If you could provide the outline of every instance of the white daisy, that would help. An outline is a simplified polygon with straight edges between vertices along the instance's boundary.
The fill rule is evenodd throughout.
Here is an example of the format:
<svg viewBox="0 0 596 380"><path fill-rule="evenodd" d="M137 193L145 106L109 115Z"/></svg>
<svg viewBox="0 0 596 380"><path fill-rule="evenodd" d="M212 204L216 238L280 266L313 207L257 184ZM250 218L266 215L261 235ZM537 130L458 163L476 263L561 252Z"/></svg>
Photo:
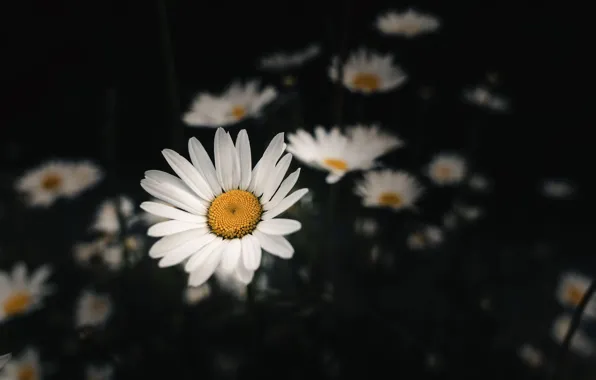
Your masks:
<svg viewBox="0 0 596 380"><path fill-rule="evenodd" d="M376 235L379 229L379 224L375 219L369 218L360 218L355 220L354 225L354 229L356 233L367 237L371 237Z"/></svg>
<svg viewBox="0 0 596 380"><path fill-rule="evenodd" d="M570 350L581 356L591 356L594 352L595 347L593 342L584 332L581 328L575 330L570 342ZM571 323L571 316L567 314L563 314L555 319L551 332L552 337L557 343L561 344L565 338L566 335L569 330Z"/></svg>
<svg viewBox="0 0 596 380"><path fill-rule="evenodd" d="M567 199L571 197L575 191L573 184L570 181L562 179L548 179L543 181L542 186L542 193L545 197L557 199Z"/></svg>
<svg viewBox="0 0 596 380"><path fill-rule="evenodd" d="M260 68L266 70L281 71L298 67L320 54L321 50L320 45L312 44L304 49L293 53L276 53L268 55L262 58L260 62Z"/></svg>
<svg viewBox="0 0 596 380"><path fill-rule="evenodd" d="M0 372L12 357L10 353L8 354L0 355Z"/></svg>
<svg viewBox="0 0 596 380"><path fill-rule="evenodd" d="M94 365L89 365L85 370L85 380L109 380L113 378L114 369L112 365L105 364L100 366Z"/></svg>
<svg viewBox="0 0 596 380"><path fill-rule="evenodd" d="M77 327L90 326L97 326L104 325L112 313L113 307L112 301L110 296L106 294L99 294L93 291L88 290L84 290L81 294L77 302L75 317L75 324Z"/></svg>
<svg viewBox="0 0 596 380"><path fill-rule="evenodd" d="M41 365L38 352L32 348L27 348L21 355L13 357L5 366L3 371L0 374L0 380L40 380L42 377Z"/></svg>
<svg viewBox="0 0 596 380"><path fill-rule="evenodd" d="M249 139L245 130L239 131L235 146L230 134L219 128L215 134L214 149L215 167L199 140L193 138L189 142L191 162L172 150L164 150L163 155L179 178L164 172L153 170L147 171L141 185L149 194L172 205L168 206L152 202L144 202L141 206L145 211L173 219L152 226L148 231L148 236L163 237L150 248L149 255L154 258L160 258L159 267L174 266L185 261L185 270L190 273L189 282L190 286L198 286L205 282L221 264L223 269L235 273L243 283L250 283L261 262L262 249L287 260L294 254L293 246L282 236L298 231L302 225L296 220L274 218L290 207L307 193L309 189L301 189L287 195L298 179L300 168L284 179L292 158L290 153L280 159L285 149L283 133L277 134L265 151L261 159L253 169Z"/></svg>
<svg viewBox="0 0 596 380"><path fill-rule="evenodd" d="M51 266L45 265L39 268L28 278L26 265L22 262L19 262L13 267L12 274L0 271L0 322L7 319L29 312L41 306L44 297L50 293L50 289L45 283L51 273Z"/></svg>
<svg viewBox="0 0 596 380"><path fill-rule="evenodd" d="M560 277L556 292L556 299L564 306L575 308L579 305L590 285L593 279L587 276L574 272L564 272ZM596 318L596 297L592 297L587 303L582 316L589 318Z"/></svg>
<svg viewBox="0 0 596 380"><path fill-rule="evenodd" d="M129 254L128 256L130 264L135 264L142 258L141 254L145 246L145 240L143 236L136 234L129 234L123 240L110 235L101 237L90 242L84 242L78 243L74 246L73 251L75 261L82 266L88 266L93 258L100 258L101 262L107 266L110 270L118 270L123 267L125 258L125 249Z"/></svg>
<svg viewBox="0 0 596 380"><path fill-rule="evenodd" d="M393 90L405 83L407 76L400 67L393 63L393 56L389 54L383 55L363 49L360 49L350 55L343 65L343 79L341 80L344 86L351 91L369 95L373 93L386 92ZM329 68L329 76L334 81L339 81L339 74L337 68L338 57L334 57Z"/></svg>
<svg viewBox="0 0 596 380"><path fill-rule="evenodd" d="M423 192L422 186L413 176L403 171L394 171L390 169L366 172L362 181L357 182L355 188L355 194L362 197L362 204L366 207L385 207L390 208L396 211L406 208L414 208L414 204Z"/></svg>
<svg viewBox="0 0 596 380"><path fill-rule="evenodd" d="M183 117L185 123L192 126L209 127L214 127L227 126L241 121L249 117L258 117L263 107L275 99L277 95L277 91L273 87L268 86L259 91L259 81L253 80L244 84L237 82L232 83L224 93L218 96L207 93L202 93L197 96L193 102L189 110Z"/></svg>
<svg viewBox="0 0 596 380"><path fill-rule="evenodd" d="M543 365L544 361L544 357L542 352L532 345L527 343L525 343L518 348L517 353L520 358L524 363L533 368L537 368Z"/></svg>
<svg viewBox="0 0 596 380"><path fill-rule="evenodd" d="M442 153L435 156L430 163L427 169L427 176L437 185L442 186L459 184L465 177L467 169L466 161L460 156L453 154L446 154Z"/></svg>
<svg viewBox="0 0 596 380"><path fill-rule="evenodd" d="M107 233L117 233L120 229L120 216L125 220L130 220L134 215L135 207L132 199L126 196L120 196L115 199L108 199L100 204L96 217L91 229L95 231Z"/></svg>
<svg viewBox="0 0 596 380"><path fill-rule="evenodd" d="M435 17L430 15L420 13L413 9L408 9L407 11L400 13L393 11L391 11L379 16L376 21L376 26L379 31L386 35L402 36L410 38L418 35L435 31L439 28L440 24L439 20Z"/></svg>
<svg viewBox="0 0 596 380"><path fill-rule="evenodd" d="M376 159L385 154L404 145L400 139L384 132L374 125L369 127L358 125L352 127L348 127L345 134L341 133L338 127L334 127L328 132L321 126L317 126L314 131L314 136L301 129L288 136L289 144L287 149L300 160L312 167L330 172L326 179L327 183L337 183L347 172L361 170L369 170L377 165Z"/></svg>
<svg viewBox="0 0 596 380"><path fill-rule="evenodd" d="M54 203L59 197L74 197L86 189L96 184L103 176L101 170L93 164L87 162L77 163L62 161L51 161L40 166L25 173L22 177L18 179L15 185L16 189L26 195L27 203L31 206L40 206L47 207Z"/></svg>
<svg viewBox="0 0 596 380"><path fill-rule="evenodd" d="M183 297L186 304L190 305L194 305L205 299L209 297L211 293L211 289L208 283L205 283L197 287L190 286L185 288Z"/></svg>
<svg viewBox="0 0 596 380"><path fill-rule="evenodd" d="M472 89L468 89L464 90L464 99L471 104L490 109L496 111L506 111L509 107L508 101L504 98L498 95L491 93L488 88L482 86L478 86Z"/></svg>
<svg viewBox="0 0 596 380"><path fill-rule="evenodd" d="M435 247L439 245L444 240L444 236L443 232L438 226L428 225L420 230L410 234L407 239L407 244L410 249L415 250L425 249L431 247Z"/></svg>

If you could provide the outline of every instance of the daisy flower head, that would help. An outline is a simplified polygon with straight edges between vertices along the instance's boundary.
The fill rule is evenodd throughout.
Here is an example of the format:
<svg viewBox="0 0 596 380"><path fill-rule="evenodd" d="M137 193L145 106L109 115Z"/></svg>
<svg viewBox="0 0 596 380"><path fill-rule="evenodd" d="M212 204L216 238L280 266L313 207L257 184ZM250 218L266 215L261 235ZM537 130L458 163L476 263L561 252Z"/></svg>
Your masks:
<svg viewBox="0 0 596 380"><path fill-rule="evenodd" d="M184 114L183 119L185 123L191 126L204 127L225 127L239 122L250 117L258 117L265 106L274 100L277 96L277 92L274 88L270 86L260 89L260 83L255 79L244 84L240 82L234 82L220 95L214 95L207 93L201 93L195 98L188 111Z"/></svg>
<svg viewBox="0 0 596 380"><path fill-rule="evenodd" d="M439 20L435 17L431 15L420 13L415 10L410 8L404 12L398 13L400 12L390 11L379 16L376 21L375 26L382 34L394 36L401 36L411 38L423 34L435 31L439 28L440 24Z"/></svg>
<svg viewBox="0 0 596 380"><path fill-rule="evenodd" d="M408 237L406 242L409 248L413 250L418 250L435 247L442 243L444 239L444 234L442 230L438 227L433 225L429 225L415 232L411 233Z"/></svg>
<svg viewBox="0 0 596 380"><path fill-rule="evenodd" d="M7 273L0 270L0 322L7 319L30 312L42 305L43 298L50 293L50 288L44 283L51 274L51 268L46 265L39 268L29 278L27 274L27 269L24 263L20 262L13 267L12 273Z"/></svg>
<svg viewBox="0 0 596 380"><path fill-rule="evenodd" d="M135 206L131 198L124 196L120 196L114 199L110 199L103 201L100 205L94 222L91 228L92 230L105 233L117 233L120 229L120 217L128 221L134 214Z"/></svg>
<svg viewBox="0 0 596 380"><path fill-rule="evenodd" d="M38 352L32 348L27 348L21 355L15 356L5 365L5 367L0 374L0 379L13 380L40 380L42 377L41 365Z"/></svg>
<svg viewBox="0 0 596 380"><path fill-rule="evenodd" d="M564 272L560 277L556 292L556 297L560 304L568 307L575 308L578 306L585 295L593 279L579 273L573 272ZM596 318L596 298L592 297L587 303L582 316L591 319Z"/></svg>
<svg viewBox="0 0 596 380"><path fill-rule="evenodd" d="M464 90L464 99L469 103L481 107L495 111L506 111L509 107L508 101L504 98L491 92L487 87L483 86L477 86L477 87Z"/></svg>
<svg viewBox="0 0 596 380"><path fill-rule="evenodd" d="M77 305L75 319L76 327L104 325L112 313L112 301L110 296L106 294L99 294L93 291L86 290L83 291L78 300Z"/></svg>
<svg viewBox="0 0 596 380"><path fill-rule="evenodd" d="M189 286L201 286L220 266L226 271L234 273L241 282L250 283L261 262L262 250L285 259L291 258L294 252L293 247L284 236L297 231L302 227L299 221L276 217L285 211L307 193L308 189L300 189L288 194L298 179L300 168L284 179L292 158L291 154L282 155L286 147L283 132L275 136L256 165L252 167L251 149L247 132L243 130L239 132L235 144L229 133L220 128L215 132L214 149L215 166L201 143L195 137L189 140L190 162L176 152L166 149L162 153L178 177L158 170L147 171L141 185L149 194L171 205L145 201L141 206L147 212L171 219L154 225L148 229L148 236L161 237L149 250L149 255L154 258L160 258L159 267L167 267L185 262L185 270L190 273Z"/></svg>
<svg viewBox="0 0 596 380"><path fill-rule="evenodd" d="M427 169L427 175L436 185L441 186L454 185L463 181L467 171L467 165L465 159L460 156L453 154L446 154L442 153L435 156L431 161Z"/></svg>
<svg viewBox="0 0 596 380"><path fill-rule="evenodd" d="M574 333L570 343L570 350L579 355L584 357L591 356L594 352L595 347L594 343L580 327ZM571 315L567 314L563 314L556 318L551 329L551 336L556 343L562 344L571 326Z"/></svg>
<svg viewBox="0 0 596 380"><path fill-rule="evenodd" d="M327 131L321 126L316 127L313 135L301 129L288 136L289 144L287 149L301 161L317 169L329 172L326 180L329 184L338 182L347 172L372 169L377 164L376 159L385 154L404 145L403 141L395 136L385 133L374 125L369 127L358 125L347 128L346 133L342 133L336 126Z"/></svg>
<svg viewBox="0 0 596 380"><path fill-rule="evenodd" d="M291 53L276 53L267 55L260 60L260 68L264 70L278 71L282 71L299 67L320 54L321 50L320 46L316 44L312 44L304 49Z"/></svg>
<svg viewBox="0 0 596 380"><path fill-rule="evenodd" d="M351 91L368 95L375 93L386 92L393 90L405 83L407 76L400 67L393 63L393 56L389 54L383 55L363 49L360 49L350 55L343 65L343 78L339 79L339 73L337 69L338 57L334 57L329 68L329 76L334 81L341 81L346 88Z"/></svg>
<svg viewBox="0 0 596 380"><path fill-rule="evenodd" d="M91 163L87 162L78 163L63 161L51 161L27 172L17 180L15 186L16 190L26 195L28 205L47 207L53 204L58 198L63 197L72 198L101 180L103 176L101 169Z"/></svg>
<svg viewBox="0 0 596 380"><path fill-rule="evenodd" d="M389 169L373 171L366 172L362 181L358 182L355 187L355 193L361 197L363 206L368 207L383 207L398 211L407 208L413 208L416 201L423 193L422 187L416 179L408 173L403 171L396 171Z"/></svg>

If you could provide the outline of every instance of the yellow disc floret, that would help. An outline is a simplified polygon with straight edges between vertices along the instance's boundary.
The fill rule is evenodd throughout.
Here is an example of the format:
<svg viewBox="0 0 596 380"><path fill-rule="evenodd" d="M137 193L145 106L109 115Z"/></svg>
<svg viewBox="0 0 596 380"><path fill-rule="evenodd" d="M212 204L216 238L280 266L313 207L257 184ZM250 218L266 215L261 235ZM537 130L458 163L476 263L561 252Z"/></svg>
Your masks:
<svg viewBox="0 0 596 380"><path fill-rule="evenodd" d="M242 190L230 190L216 197L212 202L208 210L208 224L212 232L216 235L226 239L240 238L253 232L261 218L263 210L259 200L253 193Z"/></svg>

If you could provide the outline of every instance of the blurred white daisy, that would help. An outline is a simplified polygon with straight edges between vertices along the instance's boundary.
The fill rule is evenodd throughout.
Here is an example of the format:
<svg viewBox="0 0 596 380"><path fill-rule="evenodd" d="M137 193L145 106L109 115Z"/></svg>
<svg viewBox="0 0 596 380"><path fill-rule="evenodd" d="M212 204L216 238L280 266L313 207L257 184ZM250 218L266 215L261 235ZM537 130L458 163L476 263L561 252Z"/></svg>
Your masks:
<svg viewBox="0 0 596 380"><path fill-rule="evenodd" d="M575 308L579 305L590 285L593 279L580 273L572 272L564 272L560 277L556 292L556 299L564 306ZM596 297L592 297L587 303L582 316L589 318L596 318Z"/></svg>
<svg viewBox="0 0 596 380"><path fill-rule="evenodd" d="M570 342L570 350L575 353L581 356L591 356L594 352L594 343L584 332L581 328L576 329ZM552 337L557 343L561 344L565 338L566 335L569 330L571 323L571 316L567 314L563 314L555 319L551 332Z"/></svg>
<svg viewBox="0 0 596 380"><path fill-rule="evenodd" d="M31 311L42 306L43 298L50 293L50 287L45 283L51 273L51 269L49 265L42 266L33 272L29 279L25 263L20 262L14 265L11 275L0 270L0 323L2 321Z"/></svg>
<svg viewBox="0 0 596 380"><path fill-rule="evenodd" d="M304 49L291 53L278 53L270 54L262 58L260 62L260 68L266 70L277 71L281 71L296 68L303 65L303 64L319 55L321 51L320 45L312 44Z"/></svg>
<svg viewBox="0 0 596 380"><path fill-rule="evenodd" d="M379 16L376 21L376 26L379 31L386 35L396 35L410 38L422 34L429 33L435 31L439 28L440 24L439 20L435 17L427 14L420 13L413 9L409 9L404 12L399 13L394 11L390 11Z"/></svg>
<svg viewBox="0 0 596 380"><path fill-rule="evenodd" d="M283 180L293 156L288 153L280 159L285 149L283 132L276 135L265 151L261 159L253 168L249 139L245 130L239 131L235 146L230 134L219 128L215 134L214 149L215 167L199 140L193 138L189 142L189 150L192 163L174 151L166 149L162 153L179 178L165 172L153 170L147 171L141 185L149 194L176 207L145 201L141 206L145 211L173 219L151 226L148 231L148 235L162 238L149 249L149 255L154 258L160 258L159 267L174 266L185 261L185 270L190 273L189 282L190 286L198 286L205 282L220 265L226 270L235 273L243 283L250 283L261 262L262 250L286 259L291 258L295 250L284 236L296 232L301 228L301 223L295 220L276 218L307 193L308 189L297 190L288 196L300 173L300 168Z"/></svg>
<svg viewBox="0 0 596 380"><path fill-rule="evenodd" d="M477 191L485 191L489 189L490 183L488 179L484 176L479 174L474 174L469 178L468 183L469 187L474 190Z"/></svg>
<svg viewBox="0 0 596 380"><path fill-rule="evenodd" d="M111 380L113 377L114 370L113 366L108 364L97 366L99 365L90 365L86 367L85 372L85 380Z"/></svg>
<svg viewBox="0 0 596 380"><path fill-rule="evenodd" d="M114 199L108 199L102 202L99 206L95 220L91 228L92 230L105 233L116 233L120 231L120 216L125 221L131 220L134 215L135 210L135 206L131 198L124 196L120 196Z"/></svg>
<svg viewBox="0 0 596 380"><path fill-rule="evenodd" d="M482 216L484 212L483 212L482 208L475 206L466 205L458 203L454 205L454 211L463 219L468 221L472 221L476 220Z"/></svg>
<svg viewBox="0 0 596 380"><path fill-rule="evenodd" d="M209 297L211 293L211 289L208 283L205 283L197 287L189 286L185 288L183 297L186 304L190 305L194 305Z"/></svg>
<svg viewBox="0 0 596 380"><path fill-rule="evenodd" d="M90 326L97 326L104 325L112 313L113 309L113 304L111 298L108 294L99 294L93 291L88 290L84 290L79 297L76 308L75 317L75 324L77 327Z"/></svg>
<svg viewBox="0 0 596 380"><path fill-rule="evenodd" d="M144 236L136 234L130 234L121 239L111 235L101 237L90 242L81 242L76 244L73 248L73 254L76 262L83 266L89 265L94 258L99 258L103 264L112 270L118 270L122 268L125 263L125 253L128 252L129 264L136 264L142 257L141 255L146 243Z"/></svg>
<svg viewBox="0 0 596 380"><path fill-rule="evenodd" d="M444 235L442 230L436 226L430 225L425 227L418 231L411 233L408 237L406 242L409 248L413 250L417 250L429 248L438 246L444 239Z"/></svg>
<svg viewBox="0 0 596 380"><path fill-rule="evenodd" d="M464 99L471 104L490 109L496 111L506 111L509 107L508 101L504 98L498 95L491 93L488 88L482 86L478 86L472 89L468 89L464 90Z"/></svg>
<svg viewBox="0 0 596 380"><path fill-rule="evenodd" d="M300 160L312 167L330 172L326 179L327 183L337 183L347 172L361 170L369 170L377 165L376 159L385 154L404 145L403 141L396 137L380 130L378 126L367 126L359 125L348 127L344 135L336 126L327 132L322 126L317 126L314 131L314 136L301 129L297 130L295 134L288 134L289 143L287 150L293 154Z"/></svg>
<svg viewBox="0 0 596 380"><path fill-rule="evenodd" d="M351 91L368 95L381 92L387 92L395 89L406 82L407 76L400 67L393 63L393 56L389 54L383 55L363 49L360 49L350 55L343 65L343 77L341 81L345 87ZM340 81L337 65L338 58L334 57L329 68L329 76L334 81Z"/></svg>
<svg viewBox="0 0 596 380"><path fill-rule="evenodd" d="M376 235L379 229L379 224L375 219L371 218L357 218L354 223L354 229L356 233L367 237L371 237Z"/></svg>
<svg viewBox="0 0 596 380"><path fill-rule="evenodd" d="M458 184L463 181L466 174L467 168L466 161L458 155L441 153L435 156L431 161L427 169L427 175L435 184L441 186Z"/></svg>
<svg viewBox="0 0 596 380"><path fill-rule="evenodd" d="M93 164L88 162L77 163L64 161L51 161L27 172L16 181L15 187L17 191L25 194L28 205L48 207L61 197L73 198L81 192L94 185L103 177L101 170Z"/></svg>
<svg viewBox="0 0 596 380"><path fill-rule="evenodd" d="M183 118L185 123L192 126L207 127L222 127L237 123L249 117L258 117L263 107L272 101L277 97L277 92L273 87L268 86L261 90L259 81L253 80L243 84L240 82L234 82L219 96L206 93L202 93L197 96Z"/></svg>
<svg viewBox="0 0 596 380"><path fill-rule="evenodd" d="M5 365L4 370L0 374L0 380L39 380L42 378L41 365L38 352L32 348L27 348L21 355L15 356L7 363Z"/></svg>
<svg viewBox="0 0 596 380"><path fill-rule="evenodd" d="M565 199L570 198L574 194L575 190L574 186L570 181L562 179L548 179L543 181L541 190L543 195L549 198L561 199Z"/></svg>
<svg viewBox="0 0 596 380"><path fill-rule="evenodd" d="M0 372L12 357L10 353L8 354L0 355Z"/></svg>
<svg viewBox="0 0 596 380"><path fill-rule="evenodd" d="M544 361L544 357L541 351L532 345L527 343L525 343L518 348L517 353L521 360L530 367L537 368L543 365Z"/></svg>
<svg viewBox="0 0 596 380"><path fill-rule="evenodd" d="M365 172L363 180L356 183L355 190L355 194L362 198L362 204L366 207L385 207L390 208L396 211L406 208L414 208L417 200L423 193L422 187L418 181L413 176L406 172L402 171L395 171L388 168L383 170Z"/></svg>

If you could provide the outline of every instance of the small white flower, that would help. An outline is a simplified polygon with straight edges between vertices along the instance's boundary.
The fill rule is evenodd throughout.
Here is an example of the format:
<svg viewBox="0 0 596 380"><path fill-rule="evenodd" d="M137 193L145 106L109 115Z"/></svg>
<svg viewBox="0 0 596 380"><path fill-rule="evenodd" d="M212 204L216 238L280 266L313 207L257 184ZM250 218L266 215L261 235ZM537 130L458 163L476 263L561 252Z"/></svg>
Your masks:
<svg viewBox="0 0 596 380"><path fill-rule="evenodd" d="M185 123L192 126L207 127L222 127L237 123L249 117L258 117L263 107L272 101L277 97L277 92L273 87L268 86L259 91L260 86L259 81L253 80L244 84L237 82L232 83L224 93L219 96L206 93L202 93L197 96L193 102L189 110L183 117Z"/></svg>
<svg viewBox="0 0 596 380"><path fill-rule="evenodd" d="M293 155L288 153L280 159L286 147L283 133L277 134L253 169L250 144L246 130L239 131L235 145L230 134L219 128L215 134L214 148L215 166L200 142L194 138L189 141L189 150L192 163L174 151L166 149L162 153L178 177L158 170L148 170L140 184L149 194L176 207L145 201L141 206L145 211L172 219L152 226L147 232L149 236L162 237L149 249L149 256L160 259L158 266L166 267L185 263L185 270L190 273L189 282L190 286L199 286L207 280L220 265L225 270L235 273L239 280L248 284L261 264L262 249L285 260L293 257L294 249L284 236L301 230L301 223L295 220L275 218L294 204L307 193L309 189L299 189L288 195L298 179L300 168L284 179Z"/></svg>
<svg viewBox="0 0 596 380"><path fill-rule="evenodd" d="M392 54L383 55L363 49L360 49L350 55L343 65L343 77L341 81L345 87L351 91L368 95L381 92L387 92L395 89L405 83L407 76L400 67L394 64ZM340 80L337 65L338 58L334 57L329 68L329 76L334 81Z"/></svg>
<svg viewBox="0 0 596 380"><path fill-rule="evenodd" d="M433 16L420 13L412 9L408 9L407 11L400 13L393 11L388 12L378 17L376 21L376 26L379 31L386 35L396 35L410 38L418 35L435 31L439 28L440 24L439 20Z"/></svg>
<svg viewBox="0 0 596 380"><path fill-rule="evenodd" d="M104 325L112 313L113 306L112 301L110 296L106 294L99 294L93 291L85 290L81 294L77 302L75 317L75 323L77 327L88 326L97 326Z"/></svg>
<svg viewBox="0 0 596 380"><path fill-rule="evenodd" d="M484 176L477 174L475 174L470 177L468 181L468 184L470 188L476 191L486 191L489 187L489 180Z"/></svg>
<svg viewBox="0 0 596 380"><path fill-rule="evenodd" d="M348 127L344 135L336 126L327 132L322 126L317 126L314 131L314 136L301 129L294 134L288 136L289 143L287 150L295 155L298 159L312 167L329 172L326 179L327 183L337 183L347 172L361 170L369 170L377 165L376 159L385 154L404 145L403 141L396 137L382 131L375 125L369 127L358 125L352 127Z"/></svg>
<svg viewBox="0 0 596 380"><path fill-rule="evenodd" d="M107 233L117 233L121 229L119 217L121 217L126 221L134 216L135 207L132 199L126 196L120 196L116 199L108 199L100 204L95 220L91 228L95 231Z"/></svg>
<svg viewBox="0 0 596 380"><path fill-rule="evenodd" d="M0 323L2 321L31 311L42 306L43 298L50 293L50 289L45 283L51 273L51 269L49 265L42 266L33 272L29 279L26 266L22 261L13 266L12 274L0 271Z"/></svg>
<svg viewBox="0 0 596 380"><path fill-rule="evenodd" d="M371 237L376 235L379 229L379 224L375 219L369 218L358 218L354 223L354 228L355 232L362 235L367 237Z"/></svg>
<svg viewBox="0 0 596 380"><path fill-rule="evenodd" d="M4 369L0 374L0 380L39 380L42 378L41 365L38 352L32 348L27 348L21 355L13 357L10 362L6 363Z"/></svg>
<svg viewBox="0 0 596 380"><path fill-rule="evenodd" d="M595 347L593 341L585 334L581 328L578 328L574 333L570 343L570 350L581 356L591 356L594 352ZM565 338L566 335L569 330L571 323L571 316L567 314L564 314L555 319L552 327L551 334L553 338L557 343L561 344Z"/></svg>
<svg viewBox="0 0 596 380"><path fill-rule="evenodd" d="M570 181L562 179L546 179L542 184L542 191L543 195L549 198L562 199L567 199L571 197L574 193L575 189L573 185Z"/></svg>
<svg viewBox="0 0 596 380"><path fill-rule="evenodd" d="M394 171L390 169L366 172L362 181L356 183L355 191L356 195L362 196L362 204L367 207L385 207L390 208L396 211L406 208L414 208L414 204L423 192L422 186L413 176L403 171Z"/></svg>
<svg viewBox="0 0 596 380"><path fill-rule="evenodd" d="M85 370L85 380L112 380L114 371L113 365L105 364L100 366L92 365L87 366Z"/></svg>
<svg viewBox="0 0 596 380"><path fill-rule="evenodd" d="M196 287L189 286L185 288L184 295L184 301L189 305L194 305L209 297L211 293L211 289L208 283L205 283L200 286Z"/></svg>
<svg viewBox="0 0 596 380"><path fill-rule="evenodd" d="M417 250L435 247L442 243L444 239L444 235L442 230L438 226L428 225L420 230L410 234L407 239L407 244L409 248L413 250Z"/></svg>
<svg viewBox="0 0 596 380"><path fill-rule="evenodd" d="M579 305L590 285L593 279L579 273L573 272L564 272L560 277L556 292L556 299L564 306L575 308ZM596 298L592 297L587 303L582 316L591 319L596 318Z"/></svg>
<svg viewBox="0 0 596 380"><path fill-rule="evenodd" d="M471 104L490 109L496 111L506 111L509 107L508 101L504 98L498 95L491 93L485 86L479 86L472 89L468 89L464 90L464 99Z"/></svg>
<svg viewBox="0 0 596 380"><path fill-rule="evenodd" d="M520 358L524 363L533 368L537 368L543 365L544 361L544 357L542 352L532 345L527 343L525 343L518 348L517 353Z"/></svg>
<svg viewBox="0 0 596 380"><path fill-rule="evenodd" d="M473 221L479 219L483 214L483 210L479 207L460 204L456 204L454 207L455 212L465 220L469 221Z"/></svg>
<svg viewBox="0 0 596 380"><path fill-rule="evenodd" d="M447 154L443 153L435 156L432 160L427 169L427 176L437 185L442 186L459 184L465 177L467 169L466 161L460 156L453 154Z"/></svg>
<svg viewBox="0 0 596 380"><path fill-rule="evenodd" d="M281 71L296 68L303 65L303 64L319 55L321 51L320 45L312 44L304 49L293 53L276 53L268 55L262 58L260 62L260 68L266 70L277 71Z"/></svg>
<svg viewBox="0 0 596 380"><path fill-rule="evenodd" d="M96 184L103 176L101 170L96 166L89 162L77 163L62 161L51 161L27 172L17 180L15 186L18 191L25 194L27 202L30 206L38 206L47 207L53 204L58 198L63 197L71 198L88 188Z"/></svg>

